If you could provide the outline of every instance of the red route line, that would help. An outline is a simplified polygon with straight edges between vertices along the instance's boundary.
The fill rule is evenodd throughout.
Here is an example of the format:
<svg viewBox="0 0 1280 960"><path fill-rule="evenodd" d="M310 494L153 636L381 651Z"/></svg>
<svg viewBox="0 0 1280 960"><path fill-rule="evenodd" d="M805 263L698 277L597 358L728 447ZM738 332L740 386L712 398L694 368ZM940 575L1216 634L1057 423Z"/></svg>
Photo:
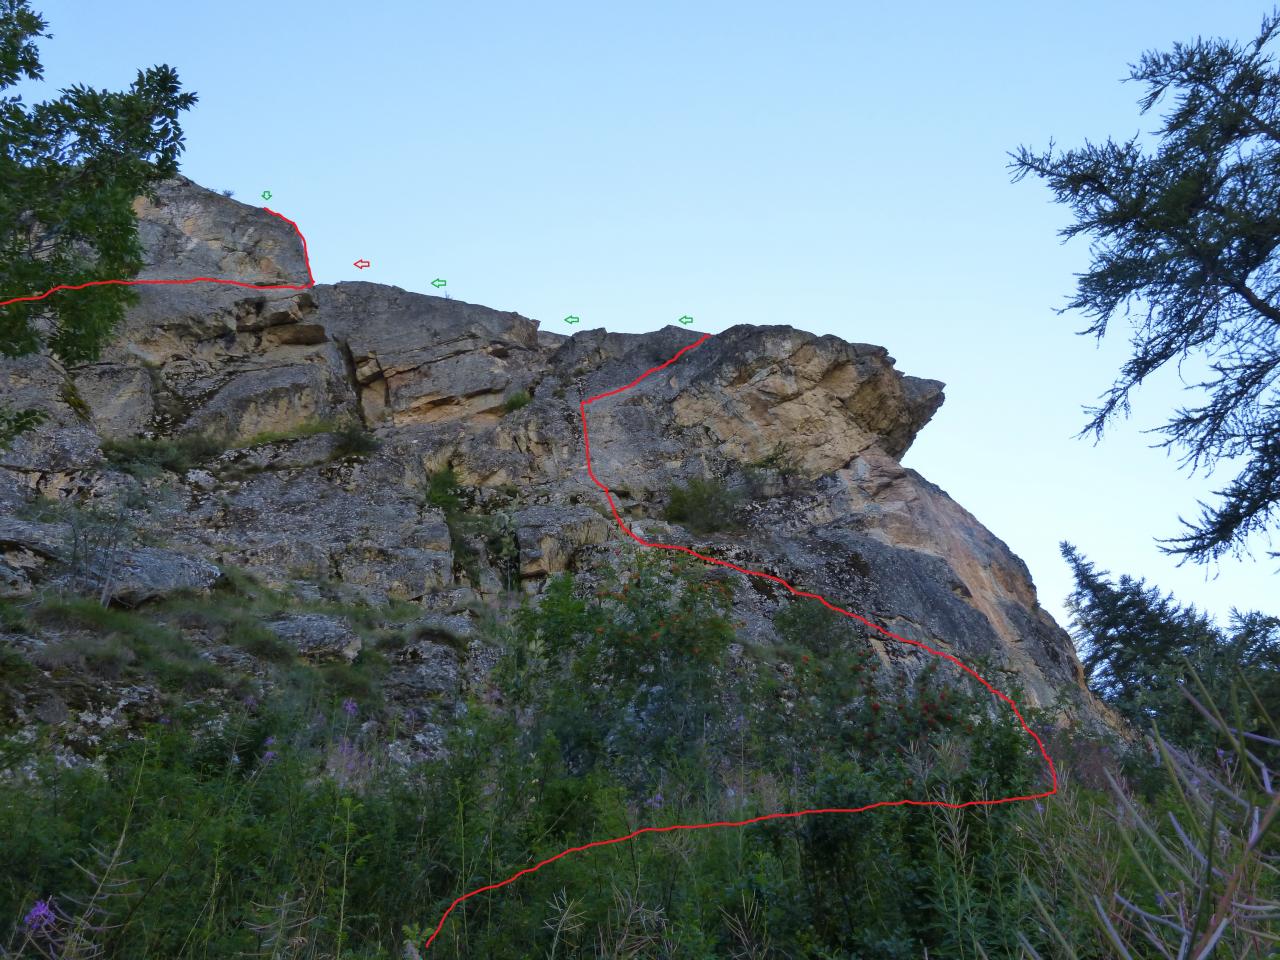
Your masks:
<svg viewBox="0 0 1280 960"><path fill-rule="evenodd" d="M92 281L81 284L56 286L38 295L18 297L0 301L0 308L17 303L41 301L59 291L82 290L90 287L112 285L186 285L196 283L213 283L259 290L306 290L315 286L315 281L312 273L306 239L294 221L269 208L263 207L266 212L291 225L301 242L308 279L306 284L261 285L240 281L206 277L166 280L162 279L106 280Z"/></svg>
<svg viewBox="0 0 1280 960"><path fill-rule="evenodd" d="M780 577L702 554L688 547L648 541L636 535L621 518L609 487L596 476L591 460L586 408L595 401L615 396L634 387L651 375L670 366L684 354L706 342L712 335L707 334L682 348L667 361L648 370L624 386L594 396L580 402L587 474L608 500L613 516L619 527L628 537L645 547L681 552L711 564L728 568L745 575L759 577L781 585L794 596L816 600L828 609L859 622L891 639L914 646L954 664L974 678L996 697L1008 704L1022 728L1035 742L1048 766L1052 781L1052 789L1041 793L955 803L913 800L880 801L856 808L821 808L766 814L743 820L643 827L625 835L572 847L519 871L502 881L477 888L454 899L424 943L424 952L436 940L449 916L461 903L482 893L499 889L571 854L625 842L646 834L746 826L763 822L830 813L852 814L889 806L937 806L956 809L974 806L988 806L1046 798L1058 793L1058 778L1055 766L1039 736L1028 727L1015 702L954 656L934 649L921 642L898 636L857 614L830 603L820 595L798 589Z"/></svg>

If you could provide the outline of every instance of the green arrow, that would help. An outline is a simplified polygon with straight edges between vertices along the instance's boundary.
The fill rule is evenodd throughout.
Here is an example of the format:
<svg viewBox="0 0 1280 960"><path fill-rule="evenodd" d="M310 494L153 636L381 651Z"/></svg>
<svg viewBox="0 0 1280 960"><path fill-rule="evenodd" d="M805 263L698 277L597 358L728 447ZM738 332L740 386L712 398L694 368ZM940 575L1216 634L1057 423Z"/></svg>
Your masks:
<svg viewBox="0 0 1280 960"><path fill-rule="evenodd" d="M576 315L569 315L564 318L565 323L574 324L580 322L580 318Z"/></svg>
<svg viewBox="0 0 1280 960"><path fill-rule="evenodd" d="M272 196L271 190L264 190L261 195L263 200L270 200Z"/></svg>
<svg viewBox="0 0 1280 960"><path fill-rule="evenodd" d="M431 282L431 285L437 289L446 286L446 281L442 279L437 278Z"/></svg>
<svg viewBox="0 0 1280 960"><path fill-rule="evenodd" d="M694 322L692 317L688 315L685 315L678 318L678 322L685 325L688 325Z"/></svg>

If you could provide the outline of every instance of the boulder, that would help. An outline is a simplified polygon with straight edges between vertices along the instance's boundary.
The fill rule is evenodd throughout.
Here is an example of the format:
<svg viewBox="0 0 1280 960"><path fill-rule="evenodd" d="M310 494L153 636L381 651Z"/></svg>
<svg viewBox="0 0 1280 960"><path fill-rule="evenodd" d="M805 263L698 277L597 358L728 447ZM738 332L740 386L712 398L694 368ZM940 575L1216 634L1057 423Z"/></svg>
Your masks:
<svg viewBox="0 0 1280 960"><path fill-rule="evenodd" d="M352 662L360 652L362 640L343 619L323 614L298 614L281 618L267 623L267 627L278 636L292 645L302 657L314 663L331 662Z"/></svg>

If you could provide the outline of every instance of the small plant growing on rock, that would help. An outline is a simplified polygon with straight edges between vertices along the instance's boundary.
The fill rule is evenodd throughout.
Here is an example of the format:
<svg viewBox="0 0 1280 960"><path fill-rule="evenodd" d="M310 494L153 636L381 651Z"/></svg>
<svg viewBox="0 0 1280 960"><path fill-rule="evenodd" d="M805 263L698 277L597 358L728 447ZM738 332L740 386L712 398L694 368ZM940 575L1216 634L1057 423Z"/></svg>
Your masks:
<svg viewBox="0 0 1280 960"><path fill-rule="evenodd" d="M739 497L719 481L699 477L695 477L685 486L678 486L673 490L664 515L664 519L681 524L698 533L708 533L733 529L737 526L733 516Z"/></svg>
<svg viewBox="0 0 1280 960"><path fill-rule="evenodd" d="M526 406L532 401L532 397L527 391L522 389L511 394L505 399L503 407L505 413L511 413L520 409Z"/></svg>
<svg viewBox="0 0 1280 960"><path fill-rule="evenodd" d="M348 422L335 431L334 435L336 439L335 453L340 457L345 457L365 455L376 451L380 446L380 442L374 434L355 422Z"/></svg>
<svg viewBox="0 0 1280 960"><path fill-rule="evenodd" d="M225 452L227 444L218 438L202 434L191 434L186 436L153 439L137 437L104 440L101 448L104 457L118 469L142 479L153 477L165 470L181 474Z"/></svg>
<svg viewBox="0 0 1280 960"><path fill-rule="evenodd" d="M446 515L455 513L462 508L462 503L458 493L458 483L456 475L451 468L431 473L428 477L424 492L424 499L427 505L436 507L444 511Z"/></svg>

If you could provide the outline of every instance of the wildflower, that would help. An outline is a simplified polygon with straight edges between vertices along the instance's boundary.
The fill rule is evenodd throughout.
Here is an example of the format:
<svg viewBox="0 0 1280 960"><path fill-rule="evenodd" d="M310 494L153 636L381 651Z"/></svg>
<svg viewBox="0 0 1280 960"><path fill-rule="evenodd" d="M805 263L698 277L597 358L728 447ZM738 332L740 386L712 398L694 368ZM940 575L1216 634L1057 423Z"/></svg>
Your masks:
<svg viewBox="0 0 1280 960"><path fill-rule="evenodd" d="M810 661L810 657L807 655L802 655L802 662L807 663Z"/></svg>
<svg viewBox="0 0 1280 960"><path fill-rule="evenodd" d="M270 747L276 742L276 738L272 735L268 736L264 742L264 745Z"/></svg>
<svg viewBox="0 0 1280 960"><path fill-rule="evenodd" d="M259 704L257 698L252 695L248 695L243 698L242 703L249 709L256 709Z"/></svg>
<svg viewBox="0 0 1280 960"><path fill-rule="evenodd" d="M49 901L43 900L38 900L24 918L24 924L28 930L42 930L56 923L56 918L50 906Z"/></svg>
<svg viewBox="0 0 1280 960"><path fill-rule="evenodd" d="M166 716L161 716L158 722L163 725L167 725L170 724L170 718Z"/></svg>
<svg viewBox="0 0 1280 960"><path fill-rule="evenodd" d="M358 711L358 706L356 702L353 698L348 697L342 702L341 709L350 717L355 717Z"/></svg>
<svg viewBox="0 0 1280 960"><path fill-rule="evenodd" d="M272 750L268 750L263 753L261 760L264 765L272 762L278 755L276 751Z"/></svg>
<svg viewBox="0 0 1280 960"><path fill-rule="evenodd" d="M1034 807L1037 813L1044 813L1044 808L1043 804L1038 801L1034 803Z"/></svg>

